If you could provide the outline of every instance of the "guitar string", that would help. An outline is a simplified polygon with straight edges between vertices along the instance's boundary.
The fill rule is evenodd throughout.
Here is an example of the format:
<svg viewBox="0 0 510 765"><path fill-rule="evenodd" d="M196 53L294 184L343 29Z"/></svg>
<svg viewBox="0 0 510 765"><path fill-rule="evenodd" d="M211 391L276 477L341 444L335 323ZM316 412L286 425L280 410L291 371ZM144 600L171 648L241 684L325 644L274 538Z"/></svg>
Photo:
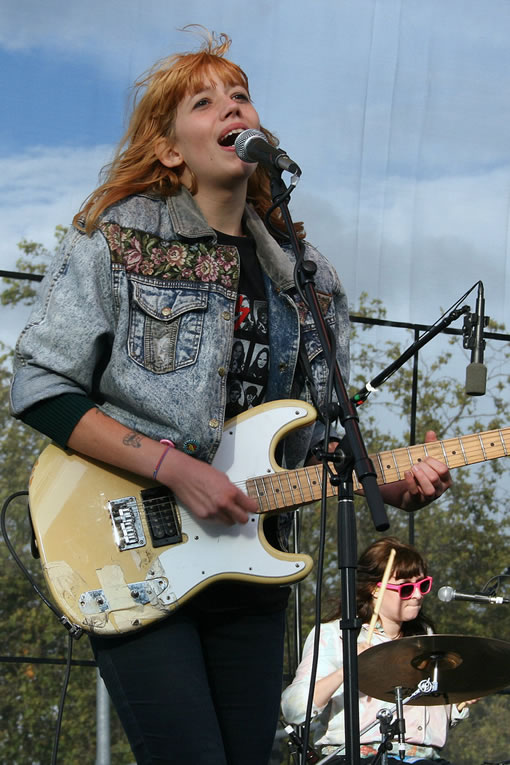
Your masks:
<svg viewBox="0 0 510 765"><path fill-rule="evenodd" d="M283 508L302 502L306 503L319 498L314 495L321 489L322 481L314 465L290 471L282 470L267 475L251 477L243 481L233 482L238 487L246 487L251 483L255 488L255 494L246 492L260 503L269 503L268 511L278 509L279 503L284 502ZM429 442L427 447L441 448L444 459L440 460L448 466L462 457L461 464L489 461L495 458L508 455L505 438L510 436L510 428L506 428L446 439L450 447L448 454L444 448L445 441ZM375 455L378 459L382 478L387 473L394 471L400 477L400 469L404 469L407 463L411 466L420 462L420 458L413 459L413 455L419 454L421 450L425 450L425 445L414 445L410 447L402 447ZM144 505L157 504L165 501L168 505L159 509L160 514L171 513L175 519L175 510L171 505L169 496L144 500ZM303 477L310 484L310 474L316 472L316 481L308 488L309 498L303 492ZM261 483L264 488L269 485L273 499L274 507L266 490L262 491L256 486ZM383 466L382 456L394 460L395 468L390 464ZM488 436L492 439L485 444L484 439ZM282 479L287 482L289 486L282 486ZM291 475L295 478L295 483L291 483ZM274 488L274 481L278 482L278 488ZM151 508L151 512L158 511L158 508ZM297 491L300 495L299 499L294 495ZM452 447L458 443L458 450ZM291 499L290 504L287 500L288 495ZM494 438L496 433L500 439ZM491 454L491 450L497 453Z"/></svg>
<svg viewBox="0 0 510 765"><path fill-rule="evenodd" d="M462 454L465 458L461 460L470 464L487 461L503 456L509 456L504 438L506 430L510 440L510 428L453 438L446 441L452 445L458 443L459 449L451 448L445 459L439 460L448 465ZM289 491L302 490L303 481L301 475L308 480L317 466L309 466L290 470L281 469L267 475L253 476L233 484L240 487L250 482L260 482L265 483L277 481L281 482L282 478L286 478L289 482ZM425 445L419 444L395 449L372 455L371 459L377 458L382 464L382 456L392 460L397 463L396 468L389 464L381 467L382 472L390 472L394 470L398 473L406 464L413 465L417 464L421 461L420 457L412 459L413 453L418 455ZM494 439L487 443L483 442L483 437L488 434L492 435L497 432L500 437L501 445ZM445 441L428 442L428 452L431 446L439 447L443 451ZM289 476L297 476L297 483L291 486ZM489 450L495 450L496 454L492 455Z"/></svg>

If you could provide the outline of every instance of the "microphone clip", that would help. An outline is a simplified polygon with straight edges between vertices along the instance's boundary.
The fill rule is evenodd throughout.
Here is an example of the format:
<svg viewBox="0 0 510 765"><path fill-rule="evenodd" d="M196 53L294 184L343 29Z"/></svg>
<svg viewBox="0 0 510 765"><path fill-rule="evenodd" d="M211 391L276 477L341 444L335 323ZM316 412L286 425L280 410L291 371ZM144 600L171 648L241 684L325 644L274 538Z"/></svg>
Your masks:
<svg viewBox="0 0 510 765"><path fill-rule="evenodd" d="M484 351L486 345L483 332L489 321L489 317L485 315L485 305L483 284L480 280L478 284L478 292L476 302L475 312L467 314L464 318L463 335L463 347L471 350L471 361L466 370L466 379L465 390L468 395L485 395L486 389L487 369L483 362L484 358Z"/></svg>
<svg viewBox="0 0 510 765"><path fill-rule="evenodd" d="M463 337L463 348L468 350L475 351L479 343L481 344L481 349L485 350L486 343L482 336L481 338L478 337L479 331L487 327L491 317L483 315L482 320L482 327L479 328L479 318L476 312L470 312L464 316L463 329L462 327Z"/></svg>

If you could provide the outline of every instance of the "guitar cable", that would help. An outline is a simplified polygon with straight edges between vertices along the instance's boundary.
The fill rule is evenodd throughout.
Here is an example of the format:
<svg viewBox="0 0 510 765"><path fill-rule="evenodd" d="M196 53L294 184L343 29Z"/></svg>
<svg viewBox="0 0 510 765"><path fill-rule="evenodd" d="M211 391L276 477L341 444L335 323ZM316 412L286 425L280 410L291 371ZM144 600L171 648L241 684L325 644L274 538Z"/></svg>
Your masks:
<svg viewBox="0 0 510 765"><path fill-rule="evenodd" d="M67 652L64 678L58 708L57 719L55 729L51 765L57 765L58 748L60 737L64 707L71 672L73 640L79 639L83 633L83 629L72 623L65 615L61 614L51 601L45 596L18 555L9 537L6 523L7 509L13 500L21 496L28 496L28 490L13 493L4 501L0 514L0 527L6 545L13 559L31 585L35 592L54 614L60 622L68 631ZM32 544L32 554L37 558L35 544ZM31 525L32 540L33 541L33 530ZM31 524L30 515L29 520Z"/></svg>

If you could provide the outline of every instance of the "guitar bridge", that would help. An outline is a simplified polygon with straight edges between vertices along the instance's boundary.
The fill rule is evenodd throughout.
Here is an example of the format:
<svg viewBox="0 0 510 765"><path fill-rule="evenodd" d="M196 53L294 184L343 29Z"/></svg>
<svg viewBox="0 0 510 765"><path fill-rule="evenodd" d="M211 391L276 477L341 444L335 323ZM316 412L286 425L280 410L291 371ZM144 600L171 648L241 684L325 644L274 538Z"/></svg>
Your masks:
<svg viewBox="0 0 510 765"><path fill-rule="evenodd" d="M115 541L120 551L132 549L144 546L146 544L146 540L141 521L136 498L132 496L109 501L108 508L113 528Z"/></svg>
<svg viewBox="0 0 510 765"><path fill-rule="evenodd" d="M182 542L181 528L177 511L177 505L173 496L165 487L156 486L140 492L147 524L151 538L151 543L154 548ZM108 508L114 532L114 538L119 550L124 551L145 546L147 542L142 523L139 506L135 497L131 496L108 501Z"/></svg>

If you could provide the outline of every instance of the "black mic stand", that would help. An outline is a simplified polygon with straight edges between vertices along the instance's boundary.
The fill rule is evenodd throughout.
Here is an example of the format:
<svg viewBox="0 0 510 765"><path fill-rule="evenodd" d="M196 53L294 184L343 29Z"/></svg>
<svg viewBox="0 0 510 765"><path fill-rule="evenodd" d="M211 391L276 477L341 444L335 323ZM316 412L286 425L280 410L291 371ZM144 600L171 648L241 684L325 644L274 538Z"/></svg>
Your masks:
<svg viewBox="0 0 510 765"><path fill-rule="evenodd" d="M352 397L352 402L357 406L362 405L367 399L370 393L374 392L395 372L408 360L412 357L426 344L463 314L469 313L470 309L469 305L465 305L460 308L456 308L432 326L403 352L400 356L369 382Z"/></svg>
<svg viewBox="0 0 510 765"><path fill-rule="evenodd" d="M392 714L390 710L386 708L382 708L377 714L376 716L380 724L381 742L376 755L371 765L386 765L387 761L387 752L392 750L392 741L394 733L392 721Z"/></svg>
<svg viewBox="0 0 510 765"><path fill-rule="evenodd" d="M296 259L295 279L296 287L305 301L312 316L333 380L338 404L330 403L326 406L326 417L330 420L339 419L345 431L342 447L344 457L336 475L333 479L338 488L338 555L341 580L342 616L340 624L343 639L345 740L346 760L350 765L360 765L359 695L357 652L357 639L360 625L356 611L357 540L353 495L353 469L363 489L377 531L386 531L390 526L377 483L376 473L367 453L359 428L359 422L355 407L349 399L339 367L332 353L332 342L319 305L314 282L316 267L312 261L303 261L301 246L295 232L287 203L292 189L287 189L281 178L281 171L272 170L270 174L273 205L266 214L266 221L276 206L280 208ZM332 455L321 455L325 462Z"/></svg>

